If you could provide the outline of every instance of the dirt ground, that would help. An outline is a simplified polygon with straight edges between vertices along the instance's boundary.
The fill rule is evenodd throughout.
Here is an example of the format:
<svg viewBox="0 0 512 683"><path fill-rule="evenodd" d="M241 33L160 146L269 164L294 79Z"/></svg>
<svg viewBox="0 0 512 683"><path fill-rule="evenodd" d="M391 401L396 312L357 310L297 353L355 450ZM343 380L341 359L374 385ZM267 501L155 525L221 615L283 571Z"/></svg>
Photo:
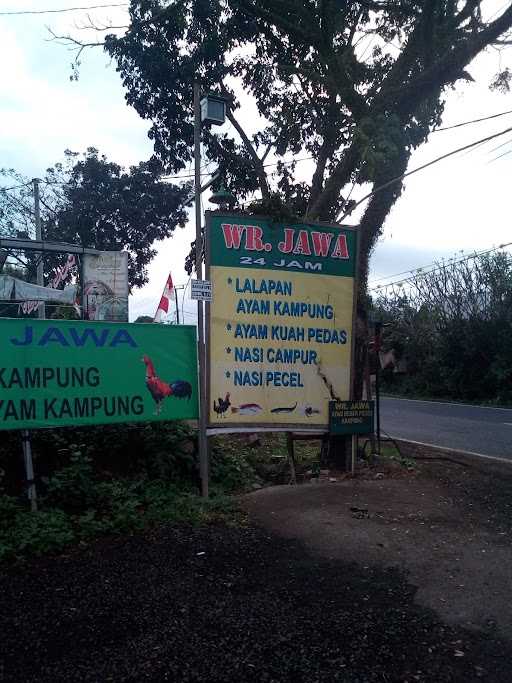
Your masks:
<svg viewBox="0 0 512 683"><path fill-rule="evenodd" d="M417 587L416 602L435 611L445 621L471 629L497 633L512 641L512 603L510 596L512 573L512 466L479 465L465 459L460 464L449 461L421 462L419 473L387 472L382 480L377 478L378 467L365 479L313 483L298 487L283 486L263 489L246 497L244 503L254 522L279 535L303 541L308 549L326 558L352 562L368 567L395 567L405 572L411 584Z"/></svg>
<svg viewBox="0 0 512 683"><path fill-rule="evenodd" d="M345 683L432 683L509 682L512 657L509 593L511 471L478 470L449 463L428 463L419 474L388 473L383 480L365 480L264 489L241 500L249 512L246 526L164 527L125 538L105 539L61 556L0 568L0 680L13 683L123 681L315 683L337 681Z"/></svg>

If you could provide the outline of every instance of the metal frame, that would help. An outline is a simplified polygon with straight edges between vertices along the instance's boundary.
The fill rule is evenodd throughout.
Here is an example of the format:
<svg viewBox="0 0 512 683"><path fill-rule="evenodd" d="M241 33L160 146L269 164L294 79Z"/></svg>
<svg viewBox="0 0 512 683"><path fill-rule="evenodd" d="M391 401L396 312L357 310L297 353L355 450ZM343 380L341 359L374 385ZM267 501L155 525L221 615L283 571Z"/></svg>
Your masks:
<svg viewBox="0 0 512 683"><path fill-rule="evenodd" d="M206 425L208 435L224 433L277 432L296 432L326 434L329 430L328 424L322 423L276 423L271 425L267 422L244 423L231 423L227 422L221 425L210 423L211 397L211 370L210 353L211 331L211 306L207 302L205 316L206 395ZM357 234L356 244L357 242L355 269L353 285L352 334L350 356L349 399L353 400L355 377L354 358L355 350L355 337L357 314L357 304L359 277L359 265L360 243L359 235ZM210 273L211 264L210 260L211 250L211 216L248 219L247 215L223 211L206 211L204 243L205 261L205 276L207 280L211 280ZM306 225L328 228L348 230L358 233L359 226L347 226L328 222L314 221L305 218L301 221ZM272 217L263 215L251 216L255 220L275 221Z"/></svg>
<svg viewBox="0 0 512 683"><path fill-rule="evenodd" d="M99 255L102 250L73 245L61 242L53 242L42 240L37 240L14 238L0 238L0 249L12 249L42 252L64 252L76 254L80 254Z"/></svg>

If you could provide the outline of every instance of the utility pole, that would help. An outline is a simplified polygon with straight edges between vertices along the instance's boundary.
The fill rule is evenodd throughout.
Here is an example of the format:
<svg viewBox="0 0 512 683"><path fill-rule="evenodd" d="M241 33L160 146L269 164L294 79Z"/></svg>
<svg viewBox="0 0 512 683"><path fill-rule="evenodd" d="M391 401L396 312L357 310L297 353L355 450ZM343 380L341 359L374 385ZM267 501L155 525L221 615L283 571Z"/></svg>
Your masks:
<svg viewBox="0 0 512 683"><path fill-rule="evenodd" d="M22 430L21 434L22 438L22 444L24 465L27 485L27 494L29 499L32 512L37 512L38 507L37 498L37 492L35 484L30 431L26 430ZM39 179L33 178L34 207L36 234L36 240L42 242L42 234L40 212L39 189ZM41 252L37 266L37 284L44 287L44 271L43 252ZM38 311L38 317L44 320L46 312L44 302L39 302Z"/></svg>
<svg viewBox="0 0 512 683"><path fill-rule="evenodd" d="M39 179L34 177L33 182L34 204L36 235L36 241L42 241L42 232L40 212L39 185ZM43 254L41 252L37 266L37 284L40 286L44 286L44 265ZM41 320L46 318L45 302L43 301L39 303L38 310L38 316Z"/></svg>
<svg viewBox="0 0 512 683"><path fill-rule="evenodd" d="M205 352L204 333L203 300L197 299L198 333L199 379L199 437L198 442L201 485L201 492L203 497L207 498L209 494L208 449L206 430L206 412L207 408L205 397ZM201 120L200 97L200 83L194 82L194 152L195 174L194 192L195 198L196 246L196 278L201 281L203 277L202 254L202 246L203 242L202 234L201 189L201 177L200 173L201 161Z"/></svg>

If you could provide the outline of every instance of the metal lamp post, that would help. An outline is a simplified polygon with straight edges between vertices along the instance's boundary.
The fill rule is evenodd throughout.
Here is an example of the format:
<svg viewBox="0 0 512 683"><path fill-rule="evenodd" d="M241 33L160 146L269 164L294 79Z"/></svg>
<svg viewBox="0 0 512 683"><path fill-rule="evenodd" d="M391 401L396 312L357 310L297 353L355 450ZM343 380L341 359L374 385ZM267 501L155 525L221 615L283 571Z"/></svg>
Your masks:
<svg viewBox="0 0 512 683"><path fill-rule="evenodd" d="M202 256L203 248L201 198L201 179L201 122L208 123L215 125L221 125L225 122L226 101L219 96L207 95L201 101L200 84L196 82L194 86L194 151L195 173L194 193L195 197L196 249L196 275L198 280L203 280L203 260ZM207 420L206 389L204 319L203 314L204 308L202 300L197 299L198 333L199 383L199 459L202 497L209 497L208 447L206 429Z"/></svg>

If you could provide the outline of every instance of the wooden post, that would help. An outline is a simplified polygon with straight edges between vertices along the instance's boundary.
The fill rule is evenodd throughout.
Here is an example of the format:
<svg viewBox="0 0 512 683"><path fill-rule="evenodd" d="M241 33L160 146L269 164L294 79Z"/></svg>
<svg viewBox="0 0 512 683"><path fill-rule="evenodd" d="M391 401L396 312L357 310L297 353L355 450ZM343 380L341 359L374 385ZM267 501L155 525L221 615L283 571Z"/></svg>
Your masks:
<svg viewBox="0 0 512 683"><path fill-rule="evenodd" d="M21 434L22 436L22 441L24 464L27 487L27 495L29 499L32 512L37 512L38 507L37 500L37 493L34 478L30 433L28 430L22 430Z"/></svg>
<svg viewBox="0 0 512 683"><path fill-rule="evenodd" d="M364 366L364 382L366 390L366 400L371 401L373 398L371 384L370 362L368 349L368 345L366 345L365 357ZM373 455L376 451L375 425L369 436L370 444L371 449L370 460L373 460Z"/></svg>
<svg viewBox="0 0 512 683"><path fill-rule="evenodd" d="M351 471L353 476L355 475L356 463L357 452L358 444L358 437L355 433L352 436L352 452Z"/></svg>
<svg viewBox="0 0 512 683"><path fill-rule="evenodd" d="M290 467L290 478L289 485L296 485L297 483L295 463L294 452L293 434L291 432L287 432L286 439L287 437L287 446L288 456Z"/></svg>

